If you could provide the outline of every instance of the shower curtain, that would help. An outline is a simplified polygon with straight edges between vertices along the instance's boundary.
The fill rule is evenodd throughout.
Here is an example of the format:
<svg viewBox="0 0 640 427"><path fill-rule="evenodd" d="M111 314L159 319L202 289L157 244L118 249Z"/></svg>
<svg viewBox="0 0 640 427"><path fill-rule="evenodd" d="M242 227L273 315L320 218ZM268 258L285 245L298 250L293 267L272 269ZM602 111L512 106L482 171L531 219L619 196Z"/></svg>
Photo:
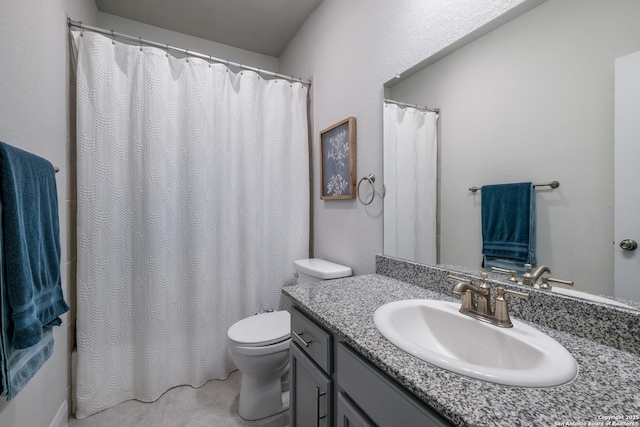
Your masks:
<svg viewBox="0 0 640 427"><path fill-rule="evenodd" d="M264 308L278 309L282 287L293 283L293 260L308 257L309 201L308 139L305 85L277 80L264 80L252 71L235 74L224 66L193 58L176 59L160 49L122 44L92 32L72 33L77 56L77 224L78 242L76 415L80 419L129 399L153 401L168 389L178 385L202 386L208 380L225 378L233 368L227 353L226 332L231 324Z"/></svg>
<svg viewBox="0 0 640 427"><path fill-rule="evenodd" d="M386 192L384 200L384 254L415 261L434 264L437 262L436 230L437 176L437 113L401 107L395 104L384 102L384 181Z"/></svg>

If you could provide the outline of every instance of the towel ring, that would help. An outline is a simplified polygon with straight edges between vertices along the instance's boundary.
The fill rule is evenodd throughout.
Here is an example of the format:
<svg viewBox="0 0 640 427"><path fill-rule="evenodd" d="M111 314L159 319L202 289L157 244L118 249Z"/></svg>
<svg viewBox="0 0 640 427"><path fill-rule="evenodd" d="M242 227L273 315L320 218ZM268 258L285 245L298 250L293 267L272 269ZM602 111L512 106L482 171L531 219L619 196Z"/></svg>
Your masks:
<svg viewBox="0 0 640 427"><path fill-rule="evenodd" d="M371 173L370 174L361 178L359 182L358 181L357 191L357 195L360 202L364 205L368 205L372 203L375 197L375 189L374 185L375 179L375 175ZM361 198L360 193L360 187L361 183L366 180L367 181L368 181L372 188L372 195L369 201L368 202L364 202Z"/></svg>

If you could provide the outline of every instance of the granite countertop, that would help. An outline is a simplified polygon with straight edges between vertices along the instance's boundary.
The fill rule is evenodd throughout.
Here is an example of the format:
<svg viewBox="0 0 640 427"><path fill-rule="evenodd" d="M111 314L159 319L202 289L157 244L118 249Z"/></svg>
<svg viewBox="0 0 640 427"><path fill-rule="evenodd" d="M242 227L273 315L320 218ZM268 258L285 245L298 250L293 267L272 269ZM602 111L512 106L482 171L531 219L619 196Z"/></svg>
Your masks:
<svg viewBox="0 0 640 427"><path fill-rule="evenodd" d="M459 426L507 426L640 425L640 360L639 355L530 322L525 322L552 337L566 348L576 360L579 368L578 376L571 382L557 387L541 388L528 388L498 385L455 374L414 357L394 346L379 333L373 324L373 313L380 306L389 302L407 299L429 299L460 301L451 295L442 294L419 286L377 274L372 274L316 283L286 287L283 291L301 308L311 314L329 329L337 332L345 342L424 402Z"/></svg>

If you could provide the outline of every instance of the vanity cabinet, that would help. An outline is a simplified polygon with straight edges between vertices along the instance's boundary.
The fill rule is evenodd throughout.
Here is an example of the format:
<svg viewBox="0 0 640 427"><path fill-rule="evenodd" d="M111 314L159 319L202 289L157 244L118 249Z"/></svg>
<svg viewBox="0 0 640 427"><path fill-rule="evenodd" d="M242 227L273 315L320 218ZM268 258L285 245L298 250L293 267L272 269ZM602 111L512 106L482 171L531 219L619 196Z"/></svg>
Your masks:
<svg viewBox="0 0 640 427"><path fill-rule="evenodd" d="M291 357L291 427L317 426L338 427L413 427L452 427L450 423L437 413L404 389L355 351L340 340L338 335L327 330L294 305L291 312L292 332Z"/></svg>
<svg viewBox="0 0 640 427"><path fill-rule="evenodd" d="M331 334L299 310L294 307L291 312L291 321L292 339L290 349L290 393L291 427L333 427L333 380L331 376L333 372L333 338Z"/></svg>
<svg viewBox="0 0 640 427"><path fill-rule="evenodd" d="M297 344L291 344L290 367L291 376L290 389L291 425L300 427L313 426L324 426L328 427L333 425L330 421L332 412L332 408L333 380L313 362L300 348Z"/></svg>
<svg viewBox="0 0 640 427"><path fill-rule="evenodd" d="M343 343L339 343L337 350L338 382L342 393L347 394L360 410L356 415L366 416L365 420L371 420L371 424L367 424L363 421L357 421L352 424L341 424L345 425L366 426L374 425L382 427L390 426L451 427L452 425L433 410L413 396L352 349Z"/></svg>

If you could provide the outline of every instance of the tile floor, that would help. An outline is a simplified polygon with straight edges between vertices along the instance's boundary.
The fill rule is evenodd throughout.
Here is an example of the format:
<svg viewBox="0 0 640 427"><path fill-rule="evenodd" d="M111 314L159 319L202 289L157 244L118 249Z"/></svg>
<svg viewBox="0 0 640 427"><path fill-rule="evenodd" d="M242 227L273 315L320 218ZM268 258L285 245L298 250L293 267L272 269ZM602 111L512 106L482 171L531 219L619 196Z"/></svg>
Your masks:
<svg viewBox="0 0 640 427"><path fill-rule="evenodd" d="M77 427L201 427L285 427L289 425L289 411L258 421L247 421L240 418L237 413L241 374L236 370L225 381L211 380L200 388L196 389L189 386L176 387L167 391L157 401L150 403L145 403L133 400L124 402L114 407L81 420L70 417L68 427Z"/></svg>

